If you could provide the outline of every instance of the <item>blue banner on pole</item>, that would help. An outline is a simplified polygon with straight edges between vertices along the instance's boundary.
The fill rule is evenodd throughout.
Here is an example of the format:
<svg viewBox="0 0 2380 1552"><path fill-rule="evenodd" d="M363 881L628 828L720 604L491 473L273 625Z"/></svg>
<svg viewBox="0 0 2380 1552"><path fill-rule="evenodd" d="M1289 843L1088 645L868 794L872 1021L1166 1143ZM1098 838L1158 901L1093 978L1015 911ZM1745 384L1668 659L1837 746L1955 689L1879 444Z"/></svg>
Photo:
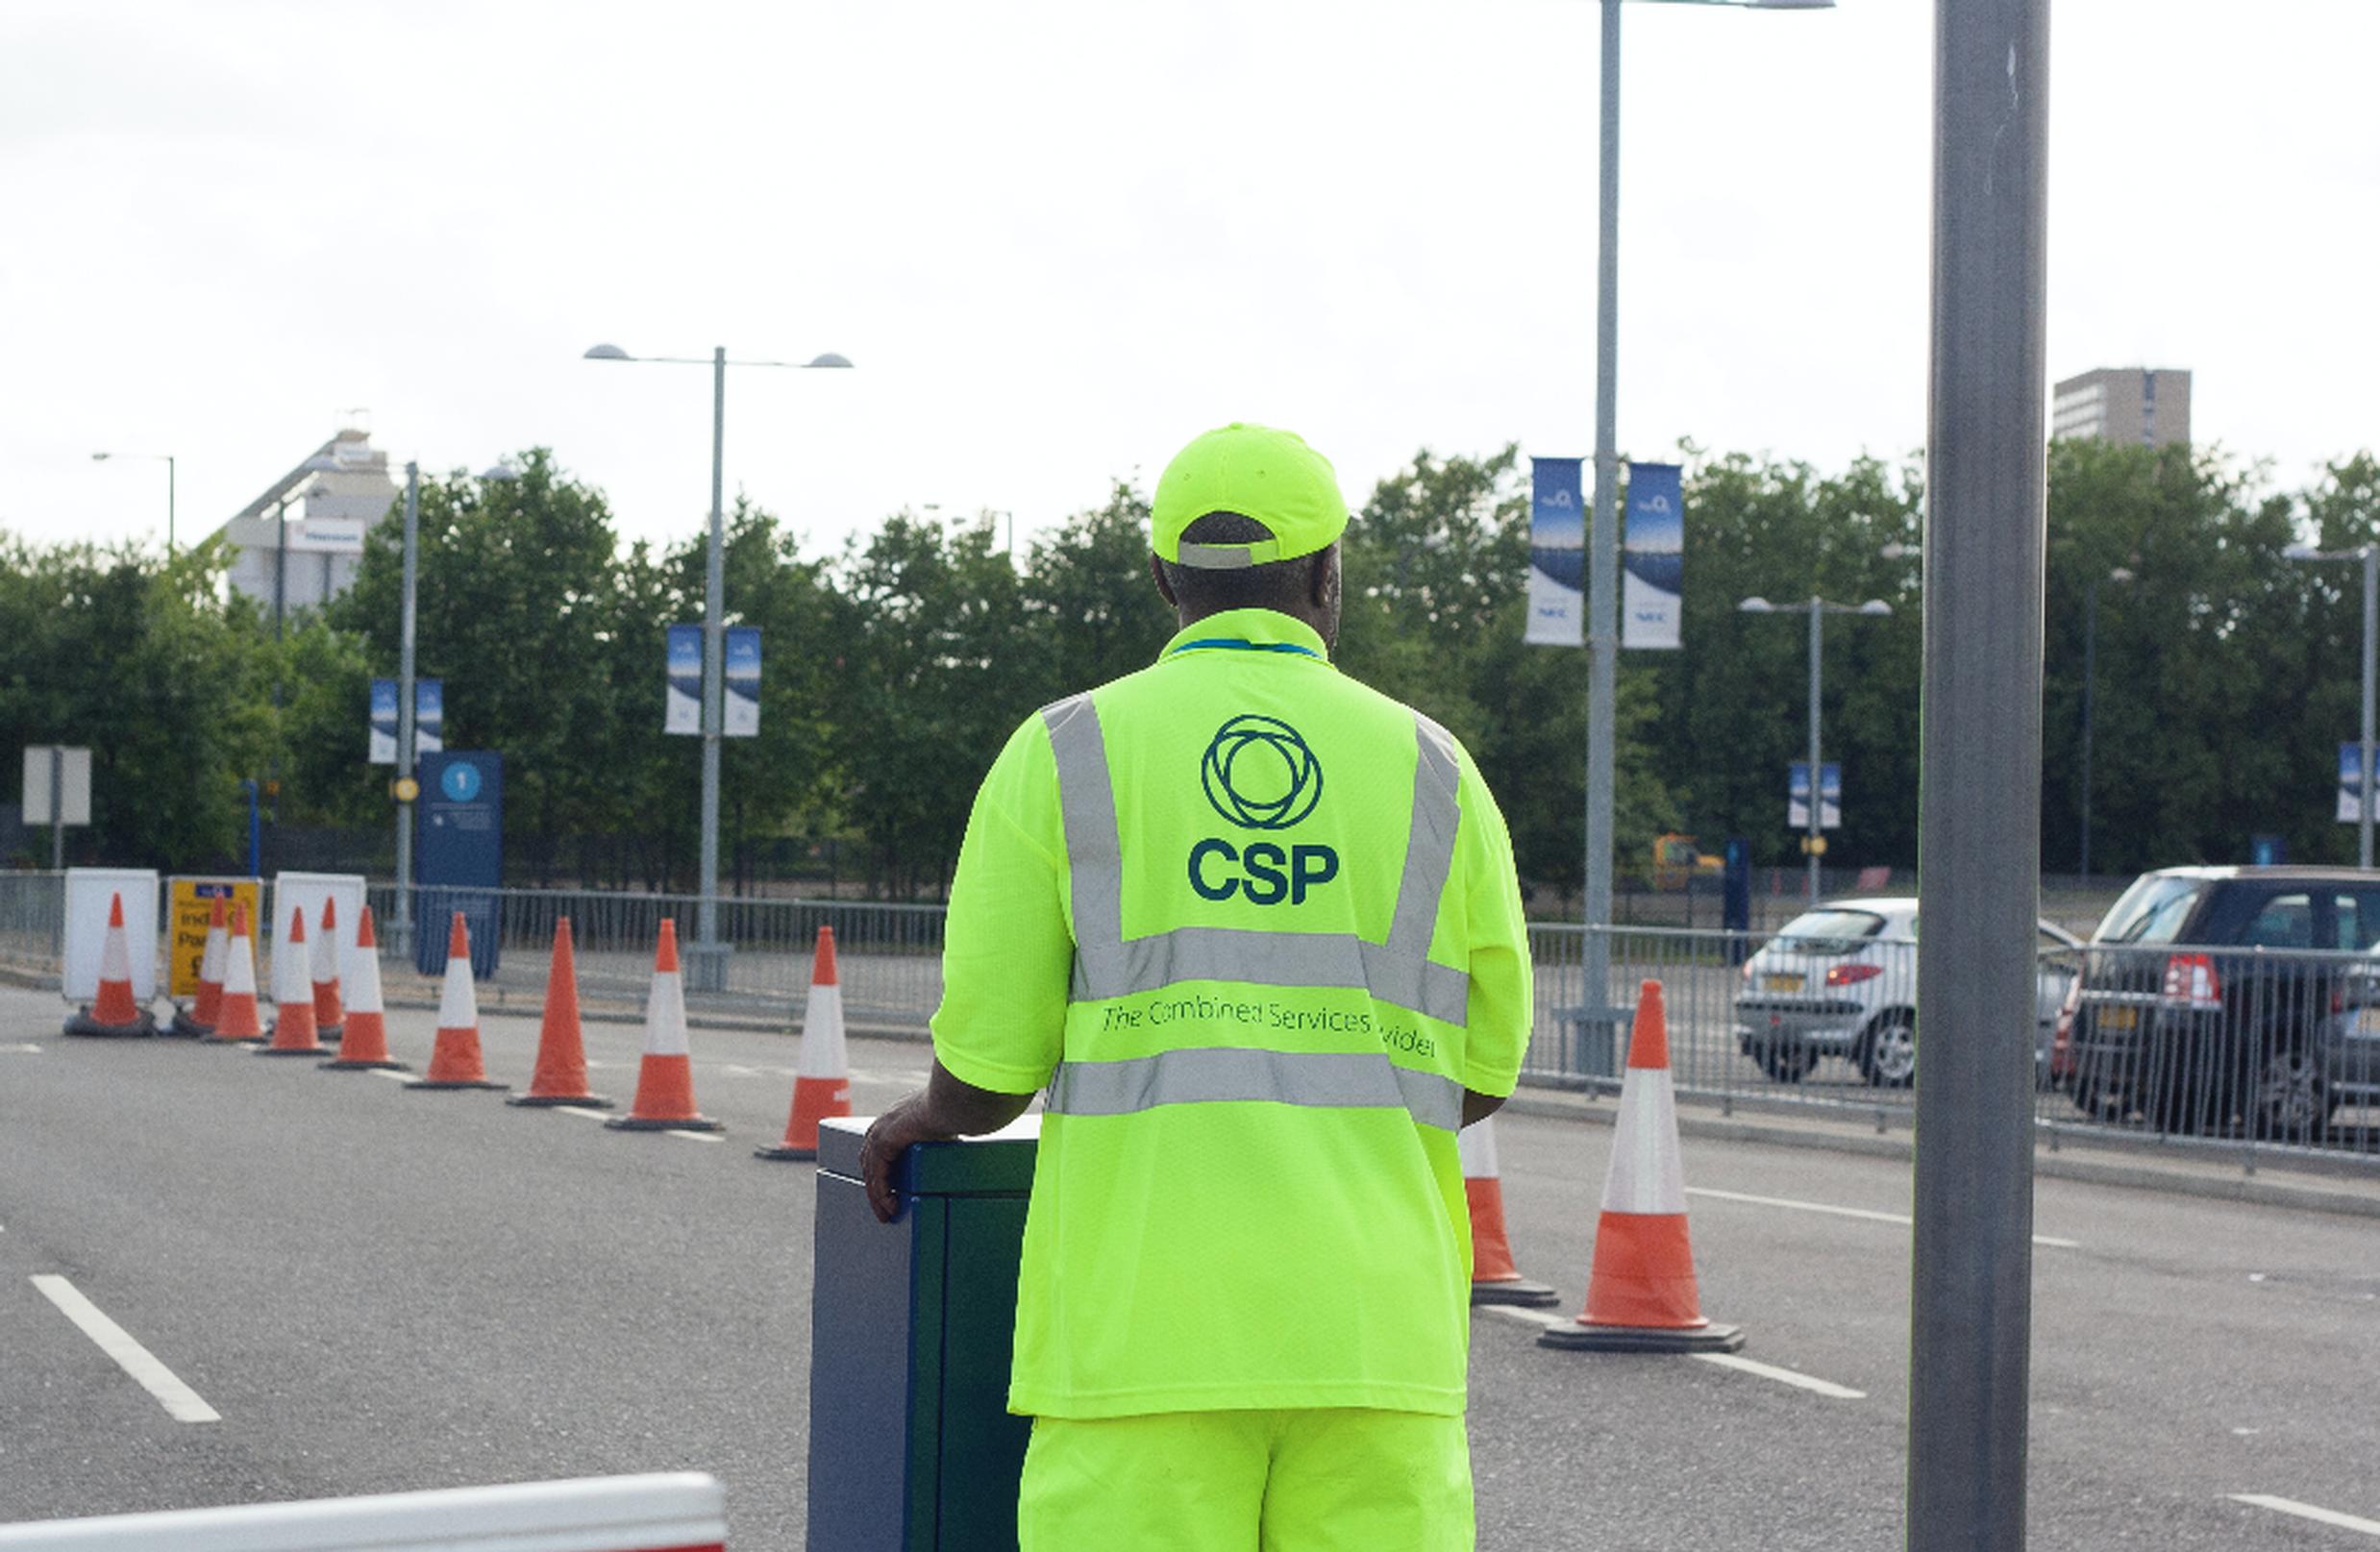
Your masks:
<svg viewBox="0 0 2380 1552"><path fill-rule="evenodd" d="M1634 649L1678 649L1682 609L1682 469L1674 464L1631 462L1628 467L1628 494L1624 550L1623 612L1623 647Z"/></svg>
<svg viewBox="0 0 2380 1552"><path fill-rule="evenodd" d="M371 681L368 722L368 763L393 765L396 761L399 710L398 684L394 678L376 678Z"/></svg>
<svg viewBox="0 0 2380 1552"><path fill-rule="evenodd" d="M757 735L759 723L760 669L760 629L753 627L734 627L725 631L725 684L723 735L731 737L750 737Z"/></svg>
<svg viewBox="0 0 2380 1552"><path fill-rule="evenodd" d="M1584 582L1586 528L1581 457L1533 457L1528 606L1524 641L1529 644L1576 646L1583 644L1585 624Z"/></svg>
<svg viewBox="0 0 2380 1552"><path fill-rule="evenodd" d="M2359 824L2361 820L2362 768L2362 744L2358 742L2343 742L2339 748L2338 781L2336 815L2338 823Z"/></svg>
<svg viewBox="0 0 2380 1552"><path fill-rule="evenodd" d="M1789 764L1788 828L1805 832L1808 827L1808 766L1806 761L1794 761ZM1841 828L1841 775L1839 763L1826 762L1822 765L1821 789L1821 830Z"/></svg>
<svg viewBox="0 0 2380 1552"><path fill-rule="evenodd" d="M395 678L374 678L371 682L368 723L368 764L396 764L399 719L399 684ZM442 680L415 679L415 756L442 750Z"/></svg>
<svg viewBox="0 0 2380 1552"><path fill-rule="evenodd" d="M496 974L500 947L499 887L502 881L503 804L503 757L495 751L440 751L424 755L420 764L421 795L415 808L417 876L415 933L415 968L426 976L444 973L453 913L462 911L470 936L473 978L485 979Z"/></svg>
<svg viewBox="0 0 2380 1552"><path fill-rule="evenodd" d="M695 625L674 625L667 627L666 645L665 733L694 735L702 732L703 649L702 627Z"/></svg>

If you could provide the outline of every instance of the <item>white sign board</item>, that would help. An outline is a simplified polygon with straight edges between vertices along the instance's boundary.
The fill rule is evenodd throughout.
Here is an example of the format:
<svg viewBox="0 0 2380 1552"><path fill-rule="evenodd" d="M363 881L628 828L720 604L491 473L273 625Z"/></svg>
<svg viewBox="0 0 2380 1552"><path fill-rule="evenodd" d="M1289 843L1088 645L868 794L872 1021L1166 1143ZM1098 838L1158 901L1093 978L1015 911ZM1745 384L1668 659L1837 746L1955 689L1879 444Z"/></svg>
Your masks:
<svg viewBox="0 0 2380 1552"><path fill-rule="evenodd" d="M95 998L112 898L122 896L135 1001L145 1006L157 994L159 874L151 870L68 869L65 877L62 994L69 1002L86 1003Z"/></svg>
<svg viewBox="0 0 2380 1552"><path fill-rule="evenodd" d="M286 547L293 551L342 554L360 554L363 546L366 525L362 519L310 516L287 525Z"/></svg>
<svg viewBox="0 0 2380 1552"><path fill-rule="evenodd" d="M63 820L52 815L53 747L34 746L24 750L21 822L30 827L54 825L86 825L90 824L90 750L87 747L63 748L58 773L62 790Z"/></svg>
<svg viewBox="0 0 2380 1552"><path fill-rule="evenodd" d="M303 908L310 963L318 940L325 902L335 902L339 953L337 963L342 989L354 976L361 911L366 899L366 881L363 875L282 872L273 879L271 935L275 949L289 931L292 909Z"/></svg>

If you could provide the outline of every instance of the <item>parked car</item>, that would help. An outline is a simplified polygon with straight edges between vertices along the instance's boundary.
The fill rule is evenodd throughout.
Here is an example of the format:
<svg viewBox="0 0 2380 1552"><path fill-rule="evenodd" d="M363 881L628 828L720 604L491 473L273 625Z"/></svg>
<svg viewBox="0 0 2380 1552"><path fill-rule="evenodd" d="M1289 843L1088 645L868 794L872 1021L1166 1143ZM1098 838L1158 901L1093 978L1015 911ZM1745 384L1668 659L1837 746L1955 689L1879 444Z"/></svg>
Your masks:
<svg viewBox="0 0 2380 1552"><path fill-rule="evenodd" d="M2380 872L2344 868L2183 867L2142 875L2109 911L2087 947L2068 1035L2074 1102L2088 1114L2120 1119L2136 1113L2163 1130L2196 1131L2244 1127L2260 1136L2307 1138L2319 1133L2342 1096L2366 1094L2373 1046L2364 1024L2380 962Z"/></svg>
<svg viewBox="0 0 2380 1552"><path fill-rule="evenodd" d="M1826 1055L1847 1058L1873 1086L1896 1087L1911 1083L1916 1064L1917 899L1909 897L1872 897L1834 901L1800 914L1746 961L1733 1013L1737 1044L1775 1082L1799 1082ZM2034 1046L2037 1082L2047 1080L2051 1036L2077 967L2081 941L2050 922L2038 923Z"/></svg>

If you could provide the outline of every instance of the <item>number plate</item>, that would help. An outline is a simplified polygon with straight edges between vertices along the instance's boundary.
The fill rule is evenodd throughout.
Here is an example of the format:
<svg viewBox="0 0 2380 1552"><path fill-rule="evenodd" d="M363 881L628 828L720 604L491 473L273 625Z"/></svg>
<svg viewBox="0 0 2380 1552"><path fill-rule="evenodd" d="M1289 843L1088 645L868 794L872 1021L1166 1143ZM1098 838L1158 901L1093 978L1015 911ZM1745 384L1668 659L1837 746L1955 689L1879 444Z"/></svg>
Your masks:
<svg viewBox="0 0 2380 1552"><path fill-rule="evenodd" d="M2095 1017L2098 1027L2108 1030L2132 1030L2138 1026L2138 1009L2128 1006L2108 1006L2100 1009Z"/></svg>
<svg viewBox="0 0 2380 1552"><path fill-rule="evenodd" d="M1770 973L1763 976L1764 989L1771 992L1798 992L1803 988L1804 977L1797 973Z"/></svg>

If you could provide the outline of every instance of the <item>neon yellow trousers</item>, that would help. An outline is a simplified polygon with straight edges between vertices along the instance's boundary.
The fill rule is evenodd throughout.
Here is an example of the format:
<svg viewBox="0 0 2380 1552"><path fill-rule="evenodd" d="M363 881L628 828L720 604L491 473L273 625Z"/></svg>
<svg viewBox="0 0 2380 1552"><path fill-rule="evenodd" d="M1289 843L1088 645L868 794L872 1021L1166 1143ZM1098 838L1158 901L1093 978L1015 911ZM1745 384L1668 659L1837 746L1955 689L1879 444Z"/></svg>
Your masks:
<svg viewBox="0 0 2380 1552"><path fill-rule="evenodd" d="M1356 1409L1285 1409L1161 1414L1104 1419L1036 1418L1023 1471L1018 1516L1022 1552L1464 1552L1475 1545L1472 1478L1462 1417Z"/></svg>

